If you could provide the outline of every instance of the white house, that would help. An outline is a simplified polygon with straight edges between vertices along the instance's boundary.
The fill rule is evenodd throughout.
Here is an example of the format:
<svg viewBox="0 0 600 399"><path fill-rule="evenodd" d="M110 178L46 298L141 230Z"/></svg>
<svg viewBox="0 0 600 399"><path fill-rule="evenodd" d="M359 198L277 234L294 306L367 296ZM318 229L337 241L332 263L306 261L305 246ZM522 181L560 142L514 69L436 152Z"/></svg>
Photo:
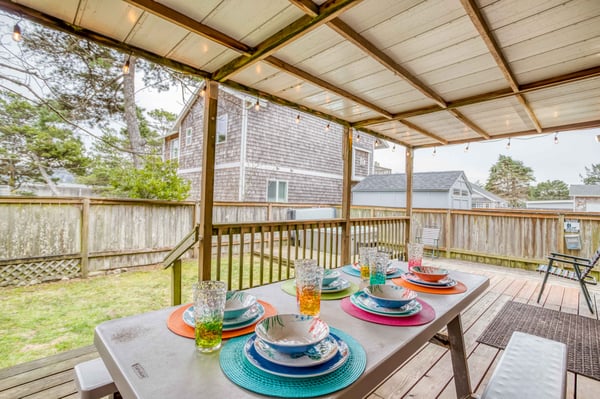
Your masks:
<svg viewBox="0 0 600 399"><path fill-rule="evenodd" d="M445 171L443 172L426 172L413 174L413 193L412 204L413 208L471 209L472 188L463 171ZM387 175L372 175L365 178L352 189L352 205L360 205L390 207L406 207L406 174L389 174Z"/></svg>

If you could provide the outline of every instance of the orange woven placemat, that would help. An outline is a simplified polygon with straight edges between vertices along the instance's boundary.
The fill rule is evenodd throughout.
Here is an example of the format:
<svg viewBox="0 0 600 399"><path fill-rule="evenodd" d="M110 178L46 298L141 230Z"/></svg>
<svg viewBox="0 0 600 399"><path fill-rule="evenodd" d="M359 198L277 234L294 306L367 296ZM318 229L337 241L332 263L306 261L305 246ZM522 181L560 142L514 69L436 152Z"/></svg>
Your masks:
<svg viewBox="0 0 600 399"><path fill-rule="evenodd" d="M173 332L181 336L189 338L195 338L195 332L194 328L187 325L183 320L183 314L187 308L193 305L191 303L180 307L173 311L169 316L167 320L167 327ZM255 327L255 323L241 329L228 331L224 331L222 335L223 339L231 338L247 334L254 332ZM264 314L257 322L267 317L277 314L276 309L270 304L261 300L257 301L261 303L265 310Z"/></svg>
<svg viewBox="0 0 600 399"><path fill-rule="evenodd" d="M433 288L425 287L418 285L412 283L406 280L405 275L398 278L392 279L392 282L397 285L402 286L411 290L419 292L443 295L456 294L463 293L467 291L467 287L461 282L457 281L457 283L454 287L448 288Z"/></svg>

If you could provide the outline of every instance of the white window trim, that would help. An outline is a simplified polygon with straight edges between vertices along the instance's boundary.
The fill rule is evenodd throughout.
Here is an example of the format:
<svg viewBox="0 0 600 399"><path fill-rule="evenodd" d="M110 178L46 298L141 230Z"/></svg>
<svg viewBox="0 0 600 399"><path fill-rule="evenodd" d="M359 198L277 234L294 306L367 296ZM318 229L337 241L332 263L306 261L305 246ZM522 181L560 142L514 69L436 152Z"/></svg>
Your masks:
<svg viewBox="0 0 600 399"><path fill-rule="evenodd" d="M180 155L181 153L180 142L179 138L174 138L176 139L172 139L169 144L169 159L172 160L177 159L179 162ZM173 145L176 141L177 143L177 155L175 158L173 155Z"/></svg>
<svg viewBox="0 0 600 399"><path fill-rule="evenodd" d="M372 152L366 149L362 148L354 148L353 146L352 152L353 150L352 163L352 180L361 180L368 176L372 174L371 162L372 158ZM357 159L356 154L357 150L362 152L367 153L367 176L357 176L356 173L356 161Z"/></svg>
<svg viewBox="0 0 600 399"><path fill-rule="evenodd" d="M193 140L193 132L192 127L188 127L185 131L185 142L186 146L189 145L191 145Z"/></svg>
<svg viewBox="0 0 600 399"><path fill-rule="evenodd" d="M227 114L220 115L217 117L216 136L215 140L216 144L220 144L225 143L227 142L228 134L228 114L226 113ZM219 122L224 120L224 122L220 122L225 124L225 130L224 134L225 138L223 141L219 141Z"/></svg>
<svg viewBox="0 0 600 399"><path fill-rule="evenodd" d="M275 200L274 202L281 203L285 203L289 202L289 182L286 180L271 179L267 179L266 196L267 202L271 202L269 200L269 183L274 182L276 183L276 187ZM285 201L278 201L279 195L279 184L284 182L286 186Z"/></svg>

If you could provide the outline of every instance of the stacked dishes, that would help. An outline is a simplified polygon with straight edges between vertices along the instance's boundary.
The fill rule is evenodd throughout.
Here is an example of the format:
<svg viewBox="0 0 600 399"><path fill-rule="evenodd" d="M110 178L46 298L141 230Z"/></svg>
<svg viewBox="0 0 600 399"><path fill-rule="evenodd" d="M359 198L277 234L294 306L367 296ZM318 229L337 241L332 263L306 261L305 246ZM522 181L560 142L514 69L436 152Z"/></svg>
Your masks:
<svg viewBox="0 0 600 399"><path fill-rule="evenodd" d="M431 288L440 288L440 289L456 287L457 281L448 276L449 271L445 269L429 266L414 266L411 271L403 276L408 282L421 286Z"/></svg>
<svg viewBox="0 0 600 399"><path fill-rule="evenodd" d="M247 327L257 322L264 315L265 311L264 307L257 300L253 295L240 291L228 291L224 314L223 331L231 331ZM184 310L183 317L184 322L191 327L195 327L194 311L194 307L192 306Z"/></svg>
<svg viewBox="0 0 600 399"><path fill-rule="evenodd" d="M324 293L334 293L343 291L351 287L351 285L349 281L341 277L341 273L336 270L326 269L324 272L321 291Z"/></svg>
<svg viewBox="0 0 600 399"><path fill-rule="evenodd" d="M348 359L350 352L347 344L329 330L329 326L321 319L311 316L292 314L283 314L265 318L256 325L255 332L244 345L244 355L251 365L267 373L284 377L297 378L315 377L330 373L341 367Z"/></svg>
<svg viewBox="0 0 600 399"><path fill-rule="evenodd" d="M386 272L387 278L390 278L391 275L394 275L400 272L401 270L400 266L394 261L390 261L390 262L387 267ZM351 267L359 272L360 272L361 267L360 263L353 263Z"/></svg>
<svg viewBox="0 0 600 399"><path fill-rule="evenodd" d="M382 285L370 285L350 296L350 301L355 307L372 314L389 317L409 317L418 314L422 309L421 303L416 300L418 293L400 286L380 284Z"/></svg>

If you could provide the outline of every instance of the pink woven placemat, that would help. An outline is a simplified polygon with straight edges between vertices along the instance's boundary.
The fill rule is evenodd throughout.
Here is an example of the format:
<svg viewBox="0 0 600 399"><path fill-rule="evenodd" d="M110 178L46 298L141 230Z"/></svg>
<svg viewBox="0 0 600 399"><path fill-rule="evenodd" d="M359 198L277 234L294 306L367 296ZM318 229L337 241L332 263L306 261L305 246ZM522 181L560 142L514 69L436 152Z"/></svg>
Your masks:
<svg viewBox="0 0 600 399"><path fill-rule="evenodd" d="M416 299L421 303L423 307L422 311L415 315L407 317L390 317L373 314L365 311L357 307L351 302L349 298L344 298L341 302L342 309L347 313L357 318L378 324L394 326L416 326L425 324L435 319L435 310L427 303L421 299Z"/></svg>

